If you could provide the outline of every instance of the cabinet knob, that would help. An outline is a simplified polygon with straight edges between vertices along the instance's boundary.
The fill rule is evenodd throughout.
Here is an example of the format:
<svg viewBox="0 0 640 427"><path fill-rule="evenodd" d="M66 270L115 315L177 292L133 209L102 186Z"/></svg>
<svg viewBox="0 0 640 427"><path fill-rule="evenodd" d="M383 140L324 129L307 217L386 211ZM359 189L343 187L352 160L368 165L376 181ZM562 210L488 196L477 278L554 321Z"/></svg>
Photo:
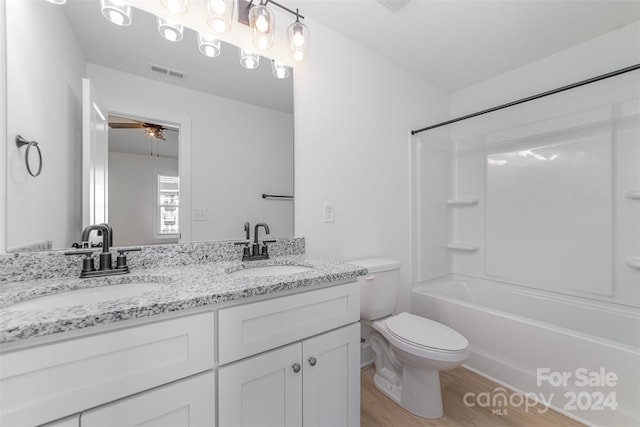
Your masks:
<svg viewBox="0 0 640 427"><path fill-rule="evenodd" d="M309 357L308 361L311 366L315 366L317 362L317 360L314 356L310 356L312 357Z"/></svg>
<svg viewBox="0 0 640 427"><path fill-rule="evenodd" d="M298 363L294 363L292 367L294 373L296 373L300 372L301 369L301 365Z"/></svg>

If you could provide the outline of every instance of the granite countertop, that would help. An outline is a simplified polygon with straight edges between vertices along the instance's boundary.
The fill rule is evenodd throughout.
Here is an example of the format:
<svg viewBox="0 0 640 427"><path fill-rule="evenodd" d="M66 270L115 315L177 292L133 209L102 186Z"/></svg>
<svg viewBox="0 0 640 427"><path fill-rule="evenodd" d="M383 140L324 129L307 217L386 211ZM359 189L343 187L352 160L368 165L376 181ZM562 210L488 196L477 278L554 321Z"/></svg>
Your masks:
<svg viewBox="0 0 640 427"><path fill-rule="evenodd" d="M242 262L238 261L226 261L201 264L144 269L136 268L130 274L100 278L84 279L69 277L3 283L0 287L0 343L9 342L38 337L131 319L140 318L197 307L285 291L307 288L323 284L348 280L367 273L366 269L352 265L328 260L309 258L302 256L283 256L261 261ZM25 300L75 289L117 284L136 283L159 282L158 288L136 296L70 307L41 310L5 310L4 308ZM279 276L251 277L233 276L228 273L243 269L269 265L299 265L313 267L307 271Z"/></svg>

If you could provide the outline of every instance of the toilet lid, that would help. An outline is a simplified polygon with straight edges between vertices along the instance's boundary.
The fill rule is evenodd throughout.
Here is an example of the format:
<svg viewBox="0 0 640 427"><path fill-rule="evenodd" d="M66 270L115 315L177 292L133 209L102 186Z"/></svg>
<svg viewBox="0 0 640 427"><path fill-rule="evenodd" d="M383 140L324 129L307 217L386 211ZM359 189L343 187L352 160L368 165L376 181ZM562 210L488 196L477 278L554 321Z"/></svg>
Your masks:
<svg viewBox="0 0 640 427"><path fill-rule="evenodd" d="M415 345L422 347L439 350L450 351L460 351L465 350L468 346L468 342L464 336L447 326L425 318L408 313L401 313L387 319L385 322L387 330L400 339L410 342Z"/></svg>

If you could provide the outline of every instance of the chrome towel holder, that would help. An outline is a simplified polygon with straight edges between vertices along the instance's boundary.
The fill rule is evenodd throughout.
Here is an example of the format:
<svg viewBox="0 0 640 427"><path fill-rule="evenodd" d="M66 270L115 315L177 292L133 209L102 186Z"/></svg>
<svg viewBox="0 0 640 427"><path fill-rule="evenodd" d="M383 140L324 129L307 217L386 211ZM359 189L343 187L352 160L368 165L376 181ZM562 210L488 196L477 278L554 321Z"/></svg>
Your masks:
<svg viewBox="0 0 640 427"><path fill-rule="evenodd" d="M33 177L37 177L41 173L42 167L42 154L37 141L29 141L25 139L21 136L17 135L15 139L17 147L19 148L25 145L27 145L25 156L25 162L28 173ZM29 161L29 153L32 147L36 148L38 155L38 159L39 159L37 172L34 174L31 168Z"/></svg>

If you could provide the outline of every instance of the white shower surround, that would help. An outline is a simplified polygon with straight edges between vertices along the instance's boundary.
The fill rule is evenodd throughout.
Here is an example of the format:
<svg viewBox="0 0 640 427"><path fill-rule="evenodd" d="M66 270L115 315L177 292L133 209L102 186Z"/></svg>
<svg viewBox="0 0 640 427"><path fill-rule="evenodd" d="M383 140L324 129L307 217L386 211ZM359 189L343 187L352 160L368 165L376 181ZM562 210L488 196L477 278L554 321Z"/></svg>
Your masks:
<svg viewBox="0 0 640 427"><path fill-rule="evenodd" d="M592 425L638 425L640 421L640 344L622 337L640 337L640 220L640 204L635 196L640 188L640 72L634 72L417 135L412 139L411 156L412 218L412 312L445 323L462 333L470 342L472 356L466 366L511 388L525 392L556 392L556 408ZM452 95L452 117L457 117L640 62L640 23L636 23ZM565 390L540 388L535 383L537 367L575 373L576 369L598 370L601 366L617 373L620 380L615 388L620 406L615 413L599 411L566 412L560 399ZM499 165L510 157L524 168L510 167L500 172ZM549 187L550 193L528 199L522 195ZM523 220L518 227L502 222ZM427 291L421 291L426 284L434 285ZM522 236L509 235L521 229ZM553 215L543 216L547 208ZM541 227L556 227L552 232ZM563 226L553 223L555 217Z"/></svg>
<svg viewBox="0 0 640 427"><path fill-rule="evenodd" d="M552 408L589 425L608 425L631 426L640 424L640 331L640 310L523 288L507 284L458 275L451 276L422 283L412 290L412 313L444 323L464 335L470 343L470 356L464 366L524 394L534 394L550 402ZM618 406L616 410L572 409L567 393L595 401L597 392L608 394L614 391ZM601 368L616 375L615 387L592 387L575 385L583 373L601 372ZM551 373L570 373L566 386L553 386L547 381L537 384L538 369L546 369ZM500 394L500 390L495 390L493 395Z"/></svg>

